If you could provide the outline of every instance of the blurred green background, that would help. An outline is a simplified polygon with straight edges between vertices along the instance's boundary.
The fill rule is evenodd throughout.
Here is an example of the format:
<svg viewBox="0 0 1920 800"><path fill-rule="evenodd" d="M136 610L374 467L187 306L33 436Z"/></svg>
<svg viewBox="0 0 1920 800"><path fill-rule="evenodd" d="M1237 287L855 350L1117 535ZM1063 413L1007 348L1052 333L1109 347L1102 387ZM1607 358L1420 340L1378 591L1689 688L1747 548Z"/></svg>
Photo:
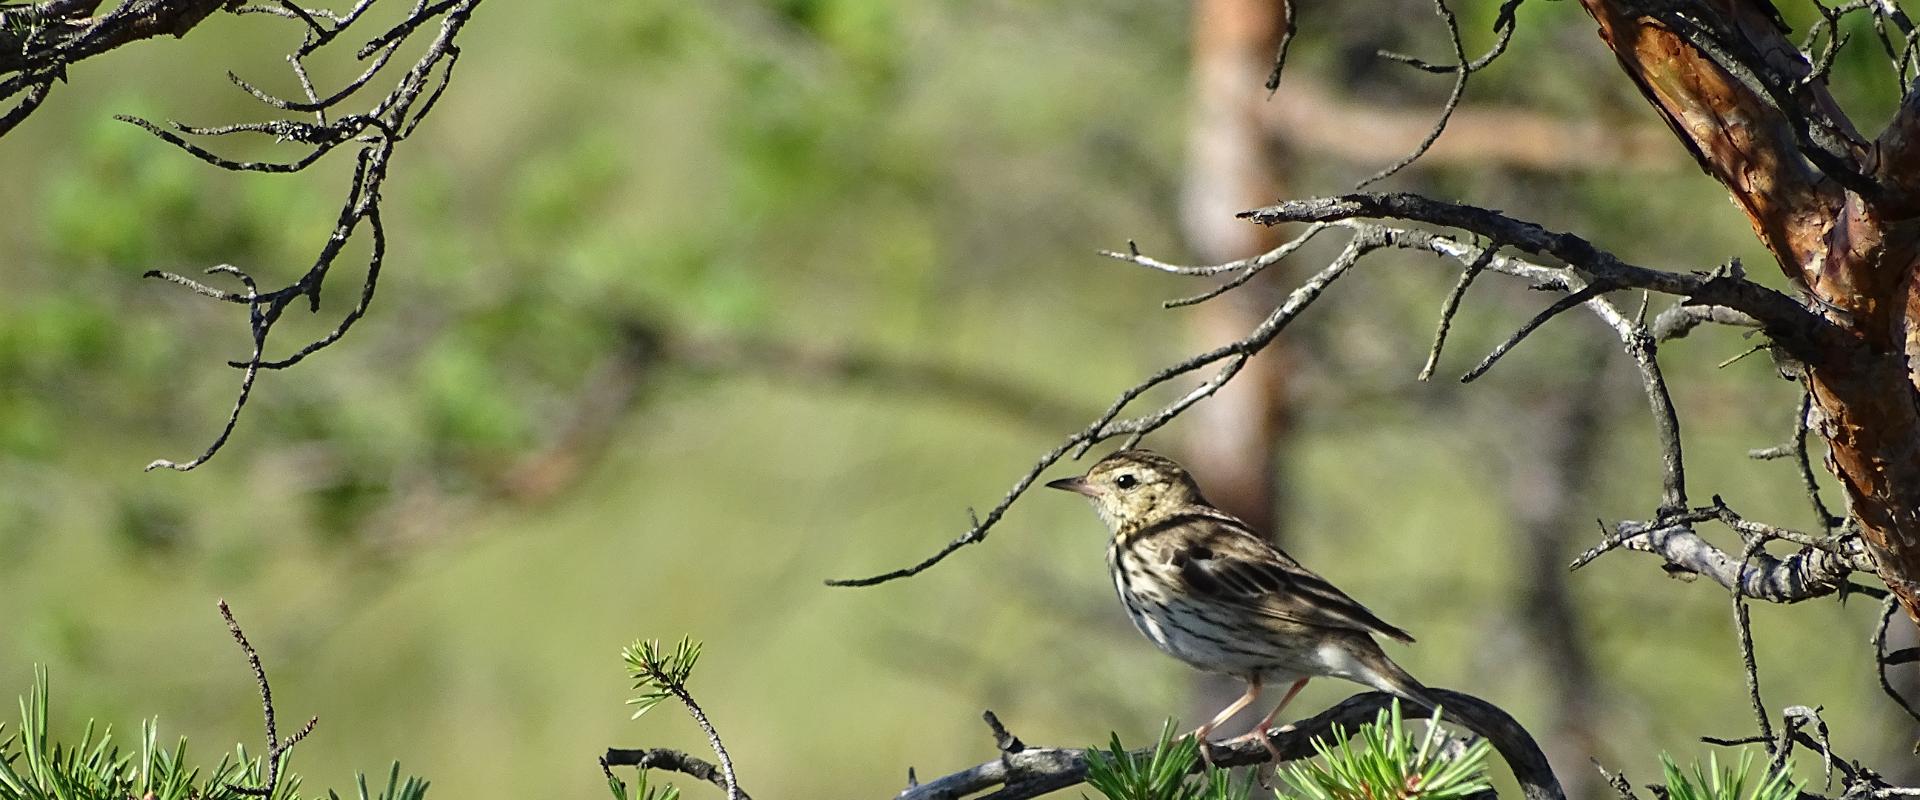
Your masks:
<svg viewBox="0 0 1920 800"><path fill-rule="evenodd" d="M396 758L446 796L597 796L605 746L705 746L670 709L629 722L618 648L637 637L701 637L708 649L693 684L760 797L879 796L992 755L978 712L990 707L1029 743L1145 742L1167 715L1195 718L1193 675L1134 636L1110 596L1100 524L1075 497L1030 496L983 542L916 579L863 590L821 585L913 562L965 528L967 507L988 508L1031 462L1137 379L1193 350L1184 315L1158 303L1203 287L1097 257L1130 239L1168 259L1190 254L1174 225L1187 131L1190 8L1182 4L816 0L482 5L444 104L396 157L385 197L392 250L373 312L344 342L291 371L264 376L233 443L196 473L141 473L147 460L197 455L229 406L247 336L237 311L138 276L232 262L276 282L304 271L334 218L349 157L296 176L231 176L110 119L122 112L208 124L260 118L263 109L222 80L227 69L280 90L297 27L262 16L214 18L185 41L146 42L81 64L41 111L0 145L13 210L0 223L0 586L0 684L25 692L34 662L51 666L57 721L101 717L127 730L146 714L205 748L258 737L252 683L212 607L226 597L267 660L283 719L320 715L295 761L312 785L340 787ZM1547 300L1490 277L1475 290L1435 383L1413 382L1452 270L1426 259L1385 256L1351 275L1289 333L1313 356L1285 457L1290 550L1422 641L1394 656L1429 683L1484 695L1535 725L1560 679L1518 640L1513 482L1501 476L1536 399L1576 388L1597 323L1569 314L1467 388L1451 380ZM1571 576L1602 690L1593 756L1651 781L1658 751L1702 755L1698 735L1743 735L1751 726L1725 592L1667 578L1648 557L1626 552ZM1437 165L1388 184L1519 212L1660 268L1703 269L1735 255L1778 284L1742 218L1675 148L1666 169L1547 173ZM1797 393L1760 357L1714 368L1751 344L1732 332L1704 332L1663 351L1683 418L1696 501L1718 492L1750 518L1812 526L1791 466L1743 456L1785 438ZM1893 773L1912 768L1911 735L1875 685L1868 646L1877 605L1862 598L1754 609L1767 703L1824 705L1837 749ZM1652 121L1572 3L1525 6L1514 53L1479 78L1470 97L1628 129ZM1445 58L1444 40L1423 6L1306 3L1294 69L1371 102L1437 110L1448 80L1375 63L1378 45ZM1610 358L1603 442L1578 505L1583 520L1646 516L1659 479L1639 388ZM785 347L945 369L1016 390L1000 403L731 355L726 342L761 355ZM1337 193L1377 167L1301 153L1288 163L1290 195ZM1837 70L1868 130L1893 98L1863 46ZM1317 682L1295 708L1307 714L1352 690ZM333 277L330 312L342 312L360 276L343 267ZM282 344L331 328L325 314L284 324ZM636 325L681 344L636 357ZM1487 41L1491 8L1462 11L1476 47ZM1181 421L1148 443L1175 450Z"/></svg>

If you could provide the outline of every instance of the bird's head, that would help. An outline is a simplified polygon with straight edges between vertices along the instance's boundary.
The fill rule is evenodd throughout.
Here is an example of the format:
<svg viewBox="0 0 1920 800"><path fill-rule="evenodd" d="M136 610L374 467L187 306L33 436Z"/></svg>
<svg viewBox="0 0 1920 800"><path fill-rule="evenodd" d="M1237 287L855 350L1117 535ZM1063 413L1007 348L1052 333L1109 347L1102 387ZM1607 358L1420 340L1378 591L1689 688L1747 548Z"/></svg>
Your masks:
<svg viewBox="0 0 1920 800"><path fill-rule="evenodd" d="M1205 504L1193 479L1179 464L1168 458L1146 450L1123 450L1109 455L1093 465L1084 475L1051 481L1047 487L1079 493L1087 497L1113 532L1121 532L1152 523L1188 507Z"/></svg>

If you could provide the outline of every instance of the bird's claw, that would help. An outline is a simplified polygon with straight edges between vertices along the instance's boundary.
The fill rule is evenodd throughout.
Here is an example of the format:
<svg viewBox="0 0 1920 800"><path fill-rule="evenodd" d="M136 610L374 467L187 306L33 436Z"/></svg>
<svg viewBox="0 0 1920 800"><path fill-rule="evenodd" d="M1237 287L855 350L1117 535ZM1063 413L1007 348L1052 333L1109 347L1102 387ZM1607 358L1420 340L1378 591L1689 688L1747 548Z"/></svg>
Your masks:
<svg viewBox="0 0 1920 800"><path fill-rule="evenodd" d="M1283 755L1276 744L1271 739L1267 731L1260 729L1256 729L1231 740L1227 743L1236 743L1251 740L1257 741L1268 753L1272 762L1276 764L1284 760ZM1291 728L1292 727L1277 729L1283 732Z"/></svg>
<svg viewBox="0 0 1920 800"><path fill-rule="evenodd" d="M1269 755L1269 764L1272 768L1271 771L1257 767L1256 774L1263 789L1273 789L1272 778L1277 776L1278 766L1284 759L1278 747L1273 741L1263 725L1229 741L1235 743L1251 739L1259 742ZM1278 729L1283 732L1292 729L1291 724Z"/></svg>
<svg viewBox="0 0 1920 800"><path fill-rule="evenodd" d="M1216 766L1214 750L1214 744L1203 736L1196 736L1199 752L1204 764L1209 767Z"/></svg>

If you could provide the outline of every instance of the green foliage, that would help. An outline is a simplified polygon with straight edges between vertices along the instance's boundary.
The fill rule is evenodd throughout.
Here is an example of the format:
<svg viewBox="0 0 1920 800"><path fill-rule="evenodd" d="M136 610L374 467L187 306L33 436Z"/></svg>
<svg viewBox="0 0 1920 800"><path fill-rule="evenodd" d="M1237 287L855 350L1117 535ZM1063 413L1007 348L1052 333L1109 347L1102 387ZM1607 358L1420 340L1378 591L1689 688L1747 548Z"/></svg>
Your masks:
<svg viewBox="0 0 1920 800"><path fill-rule="evenodd" d="M634 683L633 689L642 693L626 702L637 707L632 717L636 719L665 699L683 692L685 682L690 676L701 651L701 643L684 636L671 655L663 655L658 640L637 641L623 649L622 654Z"/></svg>
<svg viewBox="0 0 1920 800"><path fill-rule="evenodd" d="M1417 739L1403 727L1398 701L1388 709L1383 709L1373 723L1364 726L1350 739L1336 726L1337 749L1318 737L1313 741L1318 760L1288 765L1283 772L1287 782L1307 800L1383 800L1387 798L1428 798L1432 800L1451 800L1491 789L1484 769L1492 746L1484 740L1477 741L1457 756L1444 755L1440 747L1443 740L1438 710L1428 722L1425 733Z"/></svg>
<svg viewBox="0 0 1920 800"><path fill-rule="evenodd" d="M668 697L679 697L691 703L684 687L701 654L702 642L683 636L670 655L663 653L659 640L637 641L623 649L622 654L639 695L626 702L638 707L632 716L636 719ZM633 788L616 777L609 768L606 774L609 787L616 800L677 800L680 791L672 785L652 789L648 788L646 770L641 768Z"/></svg>
<svg viewBox="0 0 1920 800"><path fill-rule="evenodd" d="M1198 742L1192 737L1174 738L1174 723L1170 719L1163 728L1152 754L1136 755L1123 746L1115 733L1107 751L1092 747L1088 753L1086 782L1110 800L1246 800L1251 794L1253 775L1239 785L1232 783L1230 772L1207 765L1198 775L1193 775L1198 757Z"/></svg>
<svg viewBox="0 0 1920 800"><path fill-rule="evenodd" d="M645 770L640 770L635 784L631 787L615 776L609 770L606 775L609 787L615 800L678 800L680 794L678 788L670 784L662 787L649 787L647 783L647 774Z"/></svg>
<svg viewBox="0 0 1920 800"><path fill-rule="evenodd" d="M249 757L244 746L238 746L208 772L188 765L186 738L180 739L171 750L160 747L156 720L143 721L138 752L124 753L113 743L110 728L99 728L89 719L77 744L71 745L53 741L48 729L48 677L44 668L38 668L29 695L20 699L21 725L11 733L0 722L0 800L239 800L260 798L245 788L263 785L267 777L263 759ZM422 800L429 783L413 776L400 781L398 763L394 764L382 793L371 794L364 775L357 776L357 800ZM301 779L285 769L290 751L282 751L278 781L269 800L299 800ZM329 791L328 797L337 800L339 795Z"/></svg>
<svg viewBox="0 0 1920 800"><path fill-rule="evenodd" d="M1436 711L1420 737L1406 730L1397 701L1349 738L1339 726L1334 731L1337 747L1315 738L1316 760L1287 765L1280 771L1302 800L1456 800L1492 789L1485 770L1491 744L1480 739L1455 756L1444 753L1440 714ZM1174 738L1172 721L1167 722L1152 753L1131 754L1114 735L1109 748L1089 750L1086 782L1110 800L1243 800L1251 795L1254 776L1250 773L1244 782L1234 784L1229 772L1208 765L1196 774L1199 746L1192 737ZM1673 800L1784 800L1773 796L1751 798L1677 797Z"/></svg>
<svg viewBox="0 0 1920 800"><path fill-rule="evenodd" d="M1800 784L1791 779L1790 770L1764 773L1760 780L1752 786L1751 792L1746 791L1753 764L1752 750L1745 750L1737 766L1722 768L1711 752L1704 768L1697 760L1690 775L1683 771L1668 754L1662 753L1661 758L1669 800L1791 800L1800 794Z"/></svg>

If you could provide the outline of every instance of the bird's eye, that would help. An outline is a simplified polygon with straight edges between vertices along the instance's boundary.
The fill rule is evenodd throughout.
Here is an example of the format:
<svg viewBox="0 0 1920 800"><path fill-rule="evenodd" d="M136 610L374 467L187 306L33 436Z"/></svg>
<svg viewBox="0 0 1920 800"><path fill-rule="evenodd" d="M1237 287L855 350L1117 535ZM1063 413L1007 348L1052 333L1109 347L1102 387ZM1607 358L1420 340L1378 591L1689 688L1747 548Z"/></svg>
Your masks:
<svg viewBox="0 0 1920 800"><path fill-rule="evenodd" d="M1133 474L1122 474L1115 477L1114 482L1117 487L1123 490L1129 490L1138 485L1139 481Z"/></svg>

